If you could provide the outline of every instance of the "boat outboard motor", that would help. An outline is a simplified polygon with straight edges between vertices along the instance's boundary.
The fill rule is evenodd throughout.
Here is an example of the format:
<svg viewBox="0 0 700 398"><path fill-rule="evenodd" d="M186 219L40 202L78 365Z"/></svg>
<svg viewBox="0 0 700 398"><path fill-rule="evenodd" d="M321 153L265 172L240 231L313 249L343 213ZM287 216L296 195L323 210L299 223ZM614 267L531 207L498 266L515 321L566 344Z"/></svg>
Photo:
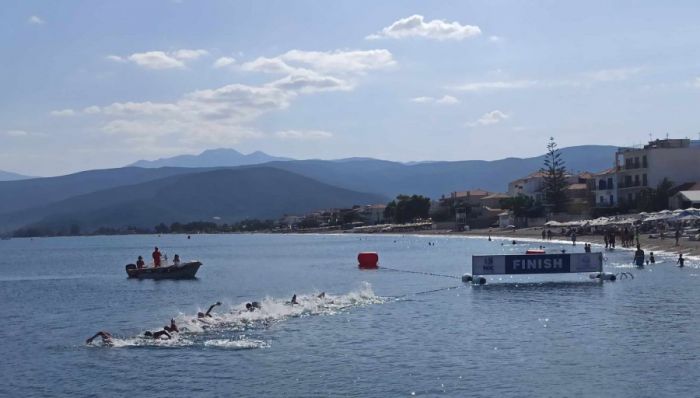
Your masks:
<svg viewBox="0 0 700 398"><path fill-rule="evenodd" d="M136 270L137 268L137 266L135 264L131 263L132 264L127 264L125 267L126 271L128 272L130 270Z"/></svg>

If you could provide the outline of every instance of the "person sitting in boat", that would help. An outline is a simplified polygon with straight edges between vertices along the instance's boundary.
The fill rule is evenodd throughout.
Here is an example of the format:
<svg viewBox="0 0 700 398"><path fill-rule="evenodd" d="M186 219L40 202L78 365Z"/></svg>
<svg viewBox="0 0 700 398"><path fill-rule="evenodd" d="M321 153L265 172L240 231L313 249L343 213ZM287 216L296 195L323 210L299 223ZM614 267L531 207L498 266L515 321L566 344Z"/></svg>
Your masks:
<svg viewBox="0 0 700 398"><path fill-rule="evenodd" d="M138 258L136 264L137 268L140 269L144 268L145 267L145 263L142 256L138 256Z"/></svg>
<svg viewBox="0 0 700 398"><path fill-rule="evenodd" d="M221 305L221 302L217 302L214 304L212 304L206 312L207 313L198 312L197 317L199 318L212 317L211 312L215 306Z"/></svg>
<svg viewBox="0 0 700 398"><path fill-rule="evenodd" d="M180 333L179 332L179 330L173 318L171 318L171 322L169 326L164 326L164 330L171 333L176 332Z"/></svg>
<svg viewBox="0 0 700 398"><path fill-rule="evenodd" d="M112 335L108 332L102 331L98 331L95 335L91 337L86 340L86 344L91 344L93 340L99 336L102 340L103 345L111 346L113 344L112 339Z"/></svg>
<svg viewBox="0 0 700 398"><path fill-rule="evenodd" d="M154 261L154 267L160 267L161 265L161 252L160 252L158 247L155 247L154 250L153 254L152 252L152 257Z"/></svg>
<svg viewBox="0 0 700 398"><path fill-rule="evenodd" d="M180 258L178 254L175 254L173 260L173 265L175 266L179 266L181 262Z"/></svg>
<svg viewBox="0 0 700 398"><path fill-rule="evenodd" d="M165 335L166 339L170 339L173 337L165 330L161 330L159 331L154 332L148 331L144 332L144 337L152 338L155 339L159 339Z"/></svg>

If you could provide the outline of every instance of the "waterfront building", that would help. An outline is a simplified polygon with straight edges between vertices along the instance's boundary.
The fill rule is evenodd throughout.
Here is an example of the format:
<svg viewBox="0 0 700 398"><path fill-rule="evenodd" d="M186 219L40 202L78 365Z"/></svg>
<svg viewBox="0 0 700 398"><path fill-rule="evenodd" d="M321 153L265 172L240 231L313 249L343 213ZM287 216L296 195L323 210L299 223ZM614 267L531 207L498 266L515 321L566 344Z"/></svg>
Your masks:
<svg viewBox="0 0 700 398"><path fill-rule="evenodd" d="M601 208L614 207L618 205L617 192L617 168L611 168L598 173L594 174L591 187L595 200L595 207Z"/></svg>
<svg viewBox="0 0 700 398"><path fill-rule="evenodd" d="M651 188L655 189L665 178L675 184L679 184L691 181L700 181L700 141L692 141L688 139L657 139L640 148L620 148L616 153L617 195L618 203L633 206L639 200L643 190Z"/></svg>

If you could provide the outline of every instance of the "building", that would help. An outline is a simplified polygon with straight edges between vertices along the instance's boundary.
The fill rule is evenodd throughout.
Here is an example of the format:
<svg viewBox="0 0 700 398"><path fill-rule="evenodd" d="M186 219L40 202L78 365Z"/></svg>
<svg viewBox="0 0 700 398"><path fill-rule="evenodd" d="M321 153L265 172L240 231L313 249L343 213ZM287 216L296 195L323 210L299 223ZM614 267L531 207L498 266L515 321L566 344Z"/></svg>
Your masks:
<svg viewBox="0 0 700 398"><path fill-rule="evenodd" d="M688 139L667 139L661 140L657 139L640 148L620 148L616 153L617 185L617 197L619 203L631 206L635 204L640 197L643 190L650 188L655 189L665 178L675 184L691 181L700 181L700 141L692 141Z"/></svg>
<svg viewBox="0 0 700 398"><path fill-rule="evenodd" d="M617 172L616 168L611 168L593 175L590 188L593 193L595 200L595 207L603 208L616 207L618 203L617 194Z"/></svg>
<svg viewBox="0 0 700 398"><path fill-rule="evenodd" d="M356 211L362 220L369 225L380 224L385 222L385 213L386 205L382 204L377 204L373 205L360 206Z"/></svg>
<svg viewBox="0 0 700 398"><path fill-rule="evenodd" d="M533 173L532 173L527 176L513 181L508 184L508 196L513 197L524 195L529 197L536 202L544 202L544 196L543 192L545 177L545 173L538 171Z"/></svg>

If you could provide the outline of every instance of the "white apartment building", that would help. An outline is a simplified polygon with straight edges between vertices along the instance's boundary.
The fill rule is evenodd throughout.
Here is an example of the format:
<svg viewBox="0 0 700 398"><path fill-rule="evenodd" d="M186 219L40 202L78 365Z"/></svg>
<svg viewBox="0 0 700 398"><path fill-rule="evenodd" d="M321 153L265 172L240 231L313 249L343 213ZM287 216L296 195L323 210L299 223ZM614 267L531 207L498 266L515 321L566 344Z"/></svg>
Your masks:
<svg viewBox="0 0 700 398"><path fill-rule="evenodd" d="M617 191L617 172L616 168L611 168L594 175L593 180L594 185L592 189L595 199L595 207L614 207L618 204Z"/></svg>
<svg viewBox="0 0 700 398"><path fill-rule="evenodd" d="M617 182L617 197L619 202L632 203L639 199L642 190L649 188L655 189L665 177L675 185L687 182L700 181L700 141L692 141L688 139L667 139L661 140L657 139L641 148L620 148L616 154ZM598 201L600 195L596 193Z"/></svg>

